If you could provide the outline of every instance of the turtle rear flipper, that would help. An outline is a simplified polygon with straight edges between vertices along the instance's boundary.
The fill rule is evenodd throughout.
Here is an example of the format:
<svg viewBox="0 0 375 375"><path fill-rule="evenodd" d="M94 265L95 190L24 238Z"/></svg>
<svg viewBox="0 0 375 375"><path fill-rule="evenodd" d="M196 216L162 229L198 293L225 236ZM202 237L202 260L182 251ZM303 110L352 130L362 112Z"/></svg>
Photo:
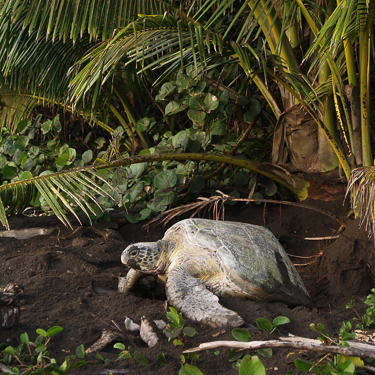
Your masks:
<svg viewBox="0 0 375 375"><path fill-rule="evenodd" d="M166 286L166 293L170 304L183 313L187 318L200 323L208 324L213 327L223 327L227 326L234 327L238 327L244 323L243 319L235 312L225 308L219 304L219 300L217 296L210 292L204 285L201 279L195 277L188 272L185 265L173 269L168 275Z"/></svg>

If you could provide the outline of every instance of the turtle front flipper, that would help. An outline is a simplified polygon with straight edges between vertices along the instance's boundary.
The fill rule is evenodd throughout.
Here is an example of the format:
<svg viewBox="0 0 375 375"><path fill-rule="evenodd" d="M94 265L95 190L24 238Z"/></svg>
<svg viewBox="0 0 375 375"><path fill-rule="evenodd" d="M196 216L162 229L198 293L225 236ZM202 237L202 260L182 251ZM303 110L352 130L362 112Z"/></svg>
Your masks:
<svg viewBox="0 0 375 375"><path fill-rule="evenodd" d="M234 327L238 327L244 323L243 319L235 312L225 308L219 304L219 298L209 291L202 282L202 280L189 273L186 266L181 266L174 269L169 272L166 284L166 292L169 303L184 314L187 318L200 323L208 324L213 327L223 327L227 326Z"/></svg>
<svg viewBox="0 0 375 375"><path fill-rule="evenodd" d="M133 269L130 269L127 274L126 277L119 277L118 290L118 291L122 293L126 293L132 289L133 289L135 285L139 282L139 280L143 278L148 275L141 272L137 271Z"/></svg>

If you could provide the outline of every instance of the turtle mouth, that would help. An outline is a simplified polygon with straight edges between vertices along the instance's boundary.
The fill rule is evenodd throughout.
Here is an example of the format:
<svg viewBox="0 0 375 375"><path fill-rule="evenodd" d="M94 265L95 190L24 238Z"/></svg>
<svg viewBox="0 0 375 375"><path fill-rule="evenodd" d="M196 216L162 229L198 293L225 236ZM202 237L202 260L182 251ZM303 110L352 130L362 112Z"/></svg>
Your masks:
<svg viewBox="0 0 375 375"><path fill-rule="evenodd" d="M137 271L141 269L140 268L137 262L133 259L129 259L127 262L127 265L131 268L137 270Z"/></svg>
<svg viewBox="0 0 375 375"><path fill-rule="evenodd" d="M143 274L152 275L157 275L163 273L164 265L163 261L162 263L161 261L158 266L155 269L151 270L143 270L138 268L137 271L143 273ZM128 261L129 266L131 267L131 266Z"/></svg>

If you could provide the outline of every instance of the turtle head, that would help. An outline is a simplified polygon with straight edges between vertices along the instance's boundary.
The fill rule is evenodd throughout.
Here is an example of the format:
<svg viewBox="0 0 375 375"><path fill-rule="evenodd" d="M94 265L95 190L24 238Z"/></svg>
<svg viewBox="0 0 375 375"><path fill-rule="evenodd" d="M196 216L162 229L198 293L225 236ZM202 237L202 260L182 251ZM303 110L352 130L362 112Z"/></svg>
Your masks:
<svg viewBox="0 0 375 375"><path fill-rule="evenodd" d="M151 272L155 271L160 267L163 249L163 241L158 241L156 242L150 242L138 243L130 245L122 252L121 259L122 263L125 264L131 268L136 270L145 272L149 271Z"/></svg>

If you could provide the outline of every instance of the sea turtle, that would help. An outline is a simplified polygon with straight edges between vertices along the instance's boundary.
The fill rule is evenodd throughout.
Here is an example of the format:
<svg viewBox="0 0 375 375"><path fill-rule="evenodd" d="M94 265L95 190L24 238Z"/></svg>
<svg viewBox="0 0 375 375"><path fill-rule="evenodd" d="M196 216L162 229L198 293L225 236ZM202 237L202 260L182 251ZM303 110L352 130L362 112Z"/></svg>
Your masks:
<svg viewBox="0 0 375 375"><path fill-rule="evenodd" d="M170 304L183 313L187 318L216 327L229 326L240 326L244 321L237 313L221 306L218 297L241 297L253 300L280 301L290 305L312 305L311 299L298 273L278 241L270 231L264 227L238 222L226 222L195 218L180 221L167 230L162 240L148 243L142 242L130 245L122 252L121 262L131 267L120 290L127 293L141 278L151 274L156 275L166 284L166 294Z"/></svg>

